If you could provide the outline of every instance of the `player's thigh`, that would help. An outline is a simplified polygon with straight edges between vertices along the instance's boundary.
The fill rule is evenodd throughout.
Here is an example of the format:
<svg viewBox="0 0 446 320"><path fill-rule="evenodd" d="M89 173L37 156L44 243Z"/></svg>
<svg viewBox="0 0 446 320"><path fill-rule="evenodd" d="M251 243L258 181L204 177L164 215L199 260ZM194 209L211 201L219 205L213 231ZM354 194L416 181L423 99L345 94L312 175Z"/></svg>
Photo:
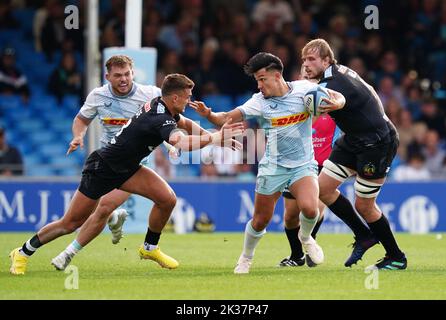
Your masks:
<svg viewBox="0 0 446 320"><path fill-rule="evenodd" d="M398 146L398 142L399 141L395 140L384 144L380 144L366 149L357 155L357 172L359 176L365 179L372 181L378 179L385 178L389 172L391 164L396 154Z"/></svg>
<svg viewBox="0 0 446 320"><path fill-rule="evenodd" d="M254 213L253 220L258 221L262 224L267 224L271 220L274 210L276 203L281 194L280 191L272 194L268 195L257 193L255 194L254 209Z"/></svg>
<svg viewBox="0 0 446 320"><path fill-rule="evenodd" d="M167 182L152 170L148 168L144 167L140 167L140 169L123 184L121 185L120 189L127 192L140 195L144 197L148 198L157 204L161 204L174 201L176 200L175 194L171 187L167 183Z"/></svg>
<svg viewBox="0 0 446 320"><path fill-rule="evenodd" d="M339 186L342 182L338 180L337 180L323 171L319 174L318 179L319 191L320 197L330 194L334 193Z"/></svg>
<svg viewBox="0 0 446 320"><path fill-rule="evenodd" d="M318 181L316 176L305 176L300 179L296 181L289 186L290 191L296 199L297 207L304 211L315 210L318 208L319 198L319 190Z"/></svg>
<svg viewBox="0 0 446 320"><path fill-rule="evenodd" d="M110 213L114 210L120 206L129 198L130 194L130 193L127 192L119 189L115 189L110 192L102 197L101 198L98 205L99 208L102 208Z"/></svg>
<svg viewBox="0 0 446 320"><path fill-rule="evenodd" d="M318 179L320 198L323 202L332 202L332 197L335 197L337 188L349 177L357 173L355 171L357 159L355 154L349 150L338 146L337 148L334 148L332 153L328 159L324 161L322 169L319 174Z"/></svg>
<svg viewBox="0 0 446 320"><path fill-rule="evenodd" d="M68 209L61 220L65 223L71 223L79 225L83 224L88 218L95 209L97 205L99 200L95 200L90 198L86 196L81 192L77 190L74 195L71 201Z"/></svg>

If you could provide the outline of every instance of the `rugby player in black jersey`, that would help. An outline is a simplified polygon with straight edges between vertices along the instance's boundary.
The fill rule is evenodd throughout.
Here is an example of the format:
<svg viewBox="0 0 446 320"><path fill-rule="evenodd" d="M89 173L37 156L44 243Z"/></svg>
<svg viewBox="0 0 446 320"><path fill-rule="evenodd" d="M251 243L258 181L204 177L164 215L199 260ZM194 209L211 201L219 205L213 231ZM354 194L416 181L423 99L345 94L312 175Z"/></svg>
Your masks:
<svg viewBox="0 0 446 320"><path fill-rule="evenodd" d="M324 168L319 176L320 198L327 206L353 230L356 239L353 252L344 265L349 266L361 259L366 250L372 246L378 241L383 245L386 251L385 257L375 265L379 269L399 270L407 268L407 260L404 253L399 248L392 232L388 221L377 205L376 199L389 171L391 163L396 153L399 143L398 133L395 127L385 114L381 101L372 86L368 84L354 71L344 66L338 64L328 43L322 39L315 39L306 44L302 51L302 58L305 75L310 79L318 79L320 85L324 85L328 88L342 93L347 98L344 108L337 110L333 105L322 110L329 113L344 134L337 140L329 158L324 163ZM354 186L356 197L354 207L366 222L369 228L360 220L349 201L336 189L351 175L356 175Z"/></svg>
<svg viewBox="0 0 446 320"><path fill-rule="evenodd" d="M117 188L131 193L140 195L152 200L154 204L149 216L148 227L144 243L139 249L139 254L142 259L154 260L162 267L172 269L177 268L179 264L176 260L160 251L158 244L161 233L171 214L176 202L175 194L166 181L152 170L140 165L141 160L151 153L157 146L166 141L178 149L188 151L201 148L211 143L239 149L243 146L232 138L243 133L243 123L230 124L230 118L218 132L210 133L200 127L192 121L180 115L190 101L194 82L182 74L172 74L165 77L161 88L162 96L154 99L150 103L146 103L138 113L125 124L112 140L104 147L93 152L87 159L83 169L81 182L70 203L68 210L62 218L43 227L21 247L14 249L11 253L12 264L9 272L16 275L25 273L28 259L39 247L61 236L72 232L84 223L94 210L102 196ZM186 130L189 135L185 135L179 128Z"/></svg>

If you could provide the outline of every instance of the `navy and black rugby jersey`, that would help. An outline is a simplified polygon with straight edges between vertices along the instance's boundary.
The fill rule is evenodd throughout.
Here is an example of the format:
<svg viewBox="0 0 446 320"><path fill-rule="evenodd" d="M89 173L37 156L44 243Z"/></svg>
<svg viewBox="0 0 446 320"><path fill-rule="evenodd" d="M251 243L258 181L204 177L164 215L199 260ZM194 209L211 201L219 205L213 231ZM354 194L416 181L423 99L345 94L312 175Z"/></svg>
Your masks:
<svg viewBox="0 0 446 320"><path fill-rule="evenodd" d="M104 147L98 150L99 155L110 167L115 173L129 173L137 170L142 159L149 155L152 151L164 141L168 142L171 132L177 128L177 123L180 119L180 115L172 115L159 96L150 102L145 104L135 116L129 120L109 143Z"/></svg>
<svg viewBox="0 0 446 320"><path fill-rule="evenodd" d="M319 83L320 85L339 92L343 94L346 99L346 103L343 109L333 111L329 113L336 123L336 125L345 133L345 141L351 145L359 148L368 147L383 142L388 142L397 135L396 128L386 115L381 102L375 90L368 84L354 71L342 65L331 64L325 71L323 77Z"/></svg>

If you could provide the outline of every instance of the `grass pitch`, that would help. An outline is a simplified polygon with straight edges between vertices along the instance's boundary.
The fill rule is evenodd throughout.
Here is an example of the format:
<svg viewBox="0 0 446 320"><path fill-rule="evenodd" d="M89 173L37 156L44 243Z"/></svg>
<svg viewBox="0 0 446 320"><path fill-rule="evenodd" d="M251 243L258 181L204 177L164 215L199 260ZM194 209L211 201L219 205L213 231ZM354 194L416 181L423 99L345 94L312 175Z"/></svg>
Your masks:
<svg viewBox="0 0 446 320"><path fill-rule="evenodd" d="M21 245L33 234L27 233L0 233L0 299L148 299L167 300L198 299L221 300L245 299L289 300L312 299L446 299L446 236L437 234L419 235L397 234L397 239L408 258L408 269L404 271L382 271L377 274L366 273L365 268L383 256L384 251L381 245L375 246L366 253L364 260L352 268L346 268L342 265L352 250L347 246L352 240L351 235L320 234L318 240L325 253L325 263L315 268L302 267L278 268L277 263L290 253L284 233L267 233L259 244L250 275L233 275L233 269L242 249L243 233L189 234L185 235L163 234L160 243L162 250L180 261L180 267L175 270L162 269L155 262L139 259L137 249L145 235L126 235L118 245L112 245L109 234L102 234L74 258L71 265L76 266L79 275L78 289L65 288L66 279L74 274L56 271L49 262L73 239L74 235L63 237L43 247L30 259L26 275L17 277L9 274L9 251Z"/></svg>

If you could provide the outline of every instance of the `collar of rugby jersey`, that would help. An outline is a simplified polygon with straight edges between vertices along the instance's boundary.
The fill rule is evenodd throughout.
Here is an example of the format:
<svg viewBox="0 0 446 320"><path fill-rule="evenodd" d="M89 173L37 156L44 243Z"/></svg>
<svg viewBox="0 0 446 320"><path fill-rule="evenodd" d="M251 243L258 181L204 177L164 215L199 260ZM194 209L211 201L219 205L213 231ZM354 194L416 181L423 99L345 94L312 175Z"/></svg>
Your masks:
<svg viewBox="0 0 446 320"><path fill-rule="evenodd" d="M335 64L331 64L324 72L323 77L319 82L321 82L327 79L329 79L333 78L333 71L337 69L337 68Z"/></svg>

